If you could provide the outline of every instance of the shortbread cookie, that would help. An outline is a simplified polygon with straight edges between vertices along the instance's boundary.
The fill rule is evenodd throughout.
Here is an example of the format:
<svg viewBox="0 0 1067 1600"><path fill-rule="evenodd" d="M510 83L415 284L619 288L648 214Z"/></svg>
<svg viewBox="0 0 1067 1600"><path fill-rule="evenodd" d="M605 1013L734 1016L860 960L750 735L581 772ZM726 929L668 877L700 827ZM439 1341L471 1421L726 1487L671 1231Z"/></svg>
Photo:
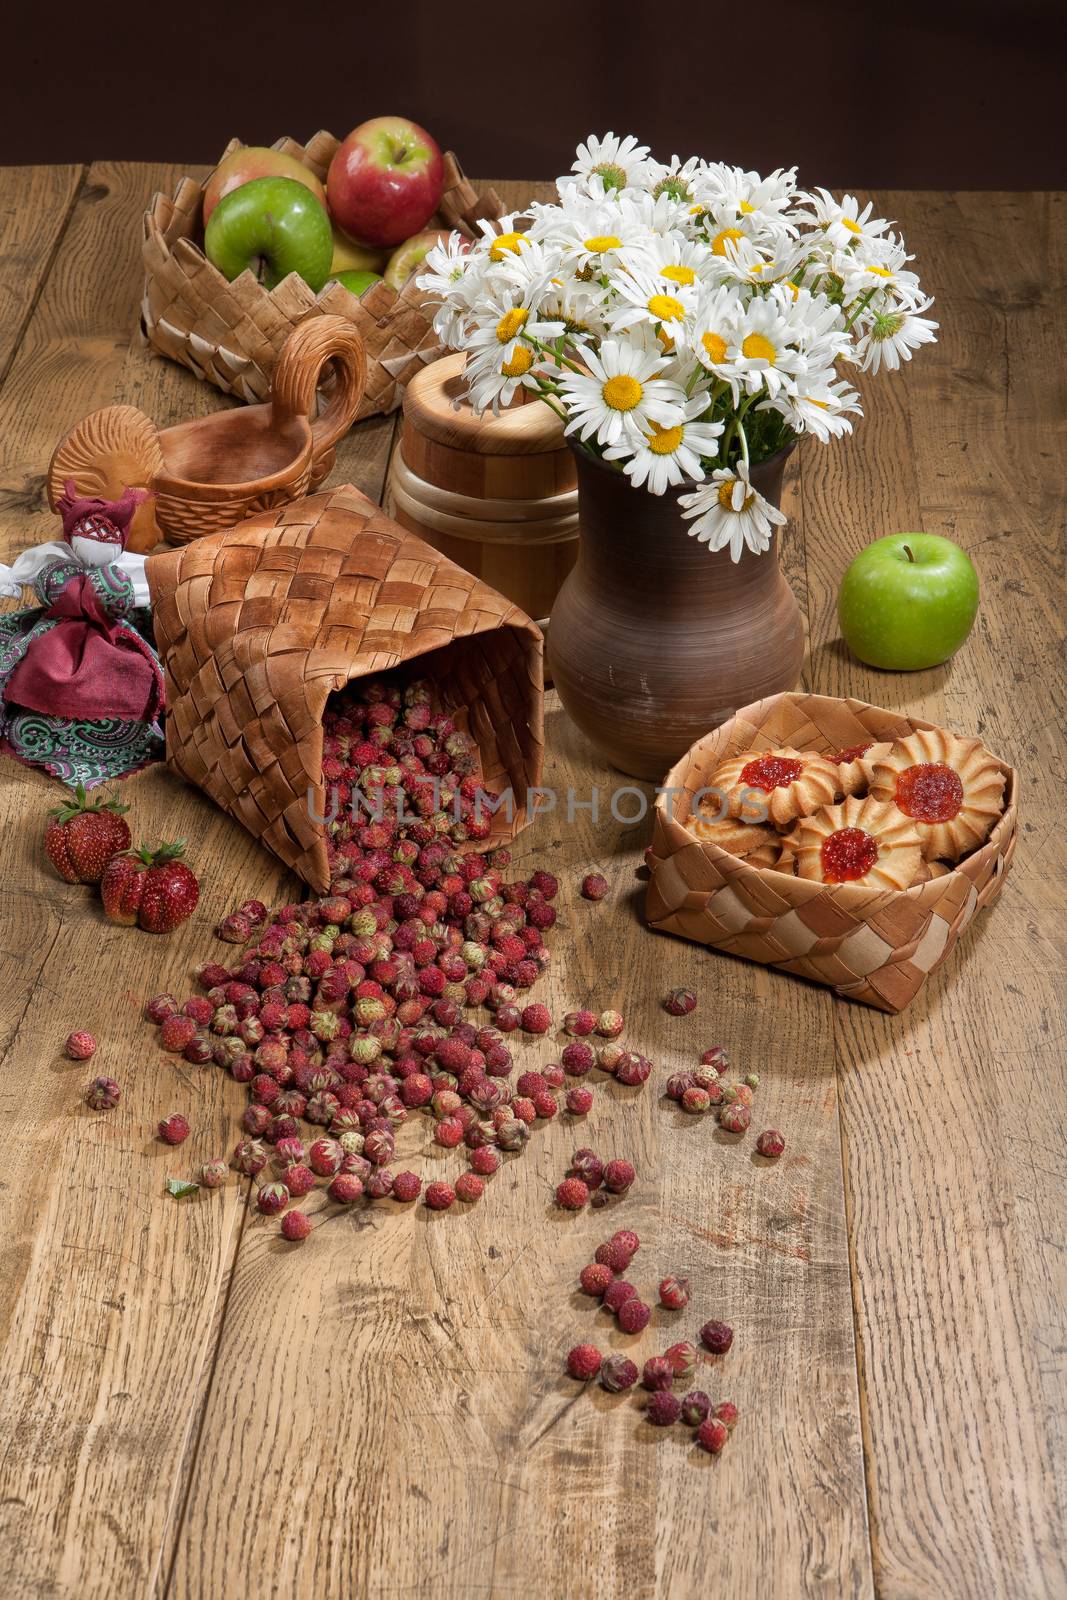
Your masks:
<svg viewBox="0 0 1067 1600"><path fill-rule="evenodd" d="M799 817L807 815L832 802L840 792L837 766L824 756L814 752L783 747L760 752L750 751L731 758L721 764L709 780L708 788L716 793L711 798L724 797L729 815L749 823L770 820L776 827L785 828Z"/></svg>
<svg viewBox="0 0 1067 1600"><path fill-rule="evenodd" d="M855 745L830 753L829 759L837 765L839 776L839 793L845 796L866 794L869 786L871 769L874 762L888 755L892 748L891 743L876 743L872 741Z"/></svg>
<svg viewBox="0 0 1067 1600"><path fill-rule="evenodd" d="M747 857L776 840L775 831L764 825L746 823L730 817L720 818L721 804L714 796L709 796L705 807L699 807L691 813L688 822L689 831L703 842L711 842L739 857Z"/></svg>
<svg viewBox="0 0 1067 1600"><path fill-rule="evenodd" d="M875 799L893 803L915 823L921 838L924 858L955 861L984 842L1001 815L1005 776L978 738L964 739L938 729L920 730L894 744L889 754L873 764L869 793Z"/></svg>
<svg viewBox="0 0 1067 1600"><path fill-rule="evenodd" d="M922 857L920 838L915 824L892 804L851 796L839 805L823 807L817 814L799 821L792 837L795 853L795 870L799 877L826 883L852 883L872 888L899 889L909 887L919 870Z"/></svg>

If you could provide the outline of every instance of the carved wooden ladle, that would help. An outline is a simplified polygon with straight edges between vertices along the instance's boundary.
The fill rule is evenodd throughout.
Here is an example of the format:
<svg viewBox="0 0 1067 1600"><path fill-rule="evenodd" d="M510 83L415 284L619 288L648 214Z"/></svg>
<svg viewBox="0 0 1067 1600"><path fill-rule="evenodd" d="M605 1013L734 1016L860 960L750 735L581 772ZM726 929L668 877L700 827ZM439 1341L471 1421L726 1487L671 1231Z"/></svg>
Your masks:
<svg viewBox="0 0 1067 1600"><path fill-rule="evenodd" d="M351 320L330 315L309 317L293 331L282 350L272 376L269 402L230 409L161 430L138 408L122 404L95 411L77 424L56 448L48 471L48 496L53 509L71 477L79 492L113 500L128 486L149 489L152 495L134 516L128 548L145 553L163 539L175 545L230 527L245 517L309 494L326 476L334 463L334 446L351 425L366 383L366 360L362 341ZM319 385L328 364L335 372L318 415Z"/></svg>

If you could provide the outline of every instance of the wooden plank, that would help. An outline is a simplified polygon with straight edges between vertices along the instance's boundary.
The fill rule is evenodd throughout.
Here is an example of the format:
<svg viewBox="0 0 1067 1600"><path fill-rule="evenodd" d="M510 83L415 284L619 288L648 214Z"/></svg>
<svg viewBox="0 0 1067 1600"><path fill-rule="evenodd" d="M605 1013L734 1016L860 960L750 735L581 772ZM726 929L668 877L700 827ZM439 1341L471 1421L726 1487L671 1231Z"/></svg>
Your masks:
<svg viewBox="0 0 1067 1600"><path fill-rule="evenodd" d="M1 384L15 353L70 216L85 169L78 165L0 168L0 233L3 239L3 252L0 258L0 380Z"/></svg>
<svg viewBox="0 0 1067 1600"><path fill-rule="evenodd" d="M1067 881L1061 816L1062 639L1062 419L1051 397L1051 364L1067 330L1056 288L1064 275L1064 196L895 194L881 201L901 222L943 326L937 348L921 351L903 374L863 384L869 410L853 441L829 450L806 446L803 464L815 690L861 695L981 736L1022 773L1022 839L1002 898L902 1018L889 1018L841 1004L835 1013L874 1551L879 1594L888 1597L1053 1596L1067 1590L1062 1525L1064 1451L1062 1346L1064 1275L1058 1256L1067 1218L1062 1154L1044 1135L1067 1111L1062 1072L1064 946L1059 911ZM911 527L947 534L968 549L980 570L983 605L973 637L948 667L906 676L876 673L851 660L837 639L834 603L839 572L856 548L881 533Z"/></svg>
<svg viewBox="0 0 1067 1600"><path fill-rule="evenodd" d="M57 785L6 760L0 763L2 883L19 886L5 891L0 1028L6 1054L0 1117L11 1150L2 1203L6 1271L0 1275L0 1349L7 1378L0 1404L0 1436L21 1441L0 1463L0 1567L18 1592L147 1594L167 1564L166 1526L180 1509L227 1278L244 1216L244 1189L235 1182L220 1194L181 1204L163 1195L164 1174L184 1174L231 1147L244 1092L221 1075L161 1056L139 1010L146 995L169 985L186 994L193 962L220 951L208 931L236 894L286 898L295 886L277 863L205 799L156 767L124 784L135 839L185 834L205 884L197 917L167 940L106 924L93 891L60 884L39 853L45 811L57 796ZM127 400L166 422L216 409L226 401L183 370L131 344L140 294L139 217L152 187L172 184L178 171L103 164L93 168L72 219L66 247L40 298L3 395L3 485L33 482L4 529L11 551L52 532L41 496L44 466L58 434L87 409ZM371 489L382 478L393 419L345 442L350 473ZM110 1116L92 1116L81 1099L93 1070L110 1071L124 1083L124 1101ZM156 1120L174 1108L189 1112L194 1134L180 1151L169 1152L153 1135ZM89 1065L63 1060L62 1039L75 1024L95 1032L101 1047Z"/></svg>
<svg viewBox="0 0 1067 1600"><path fill-rule="evenodd" d="M643 1092L602 1088L586 1122L564 1118L536 1132L526 1155L499 1172L476 1210L437 1216L387 1203L358 1216L323 1215L306 1246L285 1253L272 1220L250 1218L241 1245L169 1593L177 1598L225 1593L252 1580L270 1528L272 1592L511 1595L526 1588L535 1554L539 1593L586 1596L725 1593L846 1596L871 1594L828 996L642 929L638 869L648 827L622 828L606 812L616 778L596 765L553 699L548 720L549 783L584 800L601 785L604 820L544 816L522 839L517 855L526 870L548 859L564 883L545 996L556 1018L577 1004L618 1005L631 1017L627 1036L656 1060L656 1077ZM733 1395L744 1415L723 1459L700 1458L681 1431L657 1439L631 1396L581 1395L561 1371L565 1350L585 1336L644 1358L718 1314L736 1325L734 1351L706 1380L718 1399ZM661 1098L665 1075L719 1039L760 1076L758 1120L788 1126L793 1151L773 1171ZM628 1224L646 1240L630 1275L648 1294L670 1269L692 1277L694 1301L685 1315L658 1313L646 1335L628 1340L575 1286L599 1239ZM552 1204L552 1190L578 1144L635 1160L637 1186L609 1210L566 1219ZM403 1128L396 1163L437 1176L462 1164L428 1144L428 1124L417 1116ZM701 987L702 1007L690 1020L669 1019L657 999L683 979ZM596 866L612 878L613 898L597 908L575 897L580 872ZM524 1068L558 1054L558 1039L516 1044Z"/></svg>

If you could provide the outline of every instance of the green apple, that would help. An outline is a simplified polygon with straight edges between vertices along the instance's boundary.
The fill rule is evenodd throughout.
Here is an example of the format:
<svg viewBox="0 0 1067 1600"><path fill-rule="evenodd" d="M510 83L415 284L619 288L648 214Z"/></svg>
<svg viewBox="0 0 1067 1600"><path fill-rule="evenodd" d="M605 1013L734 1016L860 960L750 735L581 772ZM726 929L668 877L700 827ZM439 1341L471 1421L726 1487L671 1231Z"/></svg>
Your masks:
<svg viewBox="0 0 1067 1600"><path fill-rule="evenodd" d="M366 270L381 275L389 255L389 251L365 247L352 242L334 225L333 232L333 253L330 270L332 276L351 270Z"/></svg>
<svg viewBox="0 0 1067 1600"><path fill-rule="evenodd" d="M271 290L293 271L299 274L316 293L321 289L329 273L333 250L333 234L325 206L301 183L285 177L265 177L246 182L223 197L215 207L205 231L205 255L231 281L248 268Z"/></svg>
<svg viewBox="0 0 1067 1600"><path fill-rule="evenodd" d="M850 650L863 662L882 669L906 671L924 669L946 662L968 637L980 602L978 577L970 558L960 547L942 536L920 533L898 533L875 540L854 558L842 578L838 596L838 613L842 634Z"/></svg>
<svg viewBox="0 0 1067 1600"><path fill-rule="evenodd" d="M359 296L374 283L382 281L382 277L379 273L367 270L348 270L331 274L328 282L336 281L346 288L352 293Z"/></svg>

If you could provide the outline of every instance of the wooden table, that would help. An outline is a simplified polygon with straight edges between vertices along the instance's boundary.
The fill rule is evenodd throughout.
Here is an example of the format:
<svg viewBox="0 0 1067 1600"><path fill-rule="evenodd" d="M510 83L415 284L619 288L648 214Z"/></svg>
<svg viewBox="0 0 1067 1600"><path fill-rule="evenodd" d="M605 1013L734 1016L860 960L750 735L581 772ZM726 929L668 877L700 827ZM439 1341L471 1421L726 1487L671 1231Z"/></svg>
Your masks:
<svg viewBox="0 0 1067 1600"><path fill-rule="evenodd" d="M295 886L238 827L158 767L126 784L135 836L186 835L205 888L197 917L165 941L107 924L91 891L57 881L39 848L54 782L0 761L3 1030L0 1321L0 1573L11 1596L513 1596L863 1596L1030 1600L1067 1594L1064 1548L1064 807L1062 615L1064 196L900 193L879 197L918 253L944 331L900 381L865 383L869 414L851 442L797 452L785 560L809 622L806 688L873 699L981 736L1021 770L1021 845L1003 896L905 1016L893 1019L754 966L647 933L638 868L648 828L546 817L521 839L520 860L551 862L569 887L593 865L612 878L613 900L595 908L566 893L546 995L557 1014L577 1003L618 1004L661 1077L714 1041L761 1075L756 1123L784 1128L789 1151L771 1171L648 1092L600 1091L587 1130L551 1125L463 1219L386 1206L333 1217L297 1249L248 1208L245 1182L181 1203L164 1196L163 1180L231 1148L244 1093L222 1073L162 1057L139 1013L146 994L189 987L191 965L214 955L213 923L240 896L285 897ZM142 208L178 168L105 164L0 171L0 486L6 555L52 534L42 476L56 438L89 409L122 399L169 423L217 408L218 395L136 345ZM609 1217L646 1240L633 1272L649 1288L669 1269L693 1278L693 1315L665 1320L640 1340L645 1355L715 1314L736 1325L735 1347L710 1387L741 1406L742 1423L716 1462L643 1424L632 1398L580 1393L561 1374L563 1352L583 1336L614 1341L574 1282L604 1228L593 1215L564 1219L549 1202L571 1150L579 1142L635 1159L640 1181ZM833 596L844 562L872 535L917 526L954 536L980 565L984 604L972 639L949 668L901 677L866 672L838 643ZM395 431L392 417L359 426L341 448L336 476L379 496ZM126 1085L119 1110L96 1117L81 1104L87 1069L62 1058L61 1041L77 1025L100 1037L95 1063ZM551 701L549 782L611 782ZM195 1127L180 1153L154 1139L156 1118L180 1108ZM668 1019L657 1000L682 979L700 989L693 1019ZM425 1141L422 1124L404 1129L403 1149ZM531 186L501 185L516 203Z"/></svg>

